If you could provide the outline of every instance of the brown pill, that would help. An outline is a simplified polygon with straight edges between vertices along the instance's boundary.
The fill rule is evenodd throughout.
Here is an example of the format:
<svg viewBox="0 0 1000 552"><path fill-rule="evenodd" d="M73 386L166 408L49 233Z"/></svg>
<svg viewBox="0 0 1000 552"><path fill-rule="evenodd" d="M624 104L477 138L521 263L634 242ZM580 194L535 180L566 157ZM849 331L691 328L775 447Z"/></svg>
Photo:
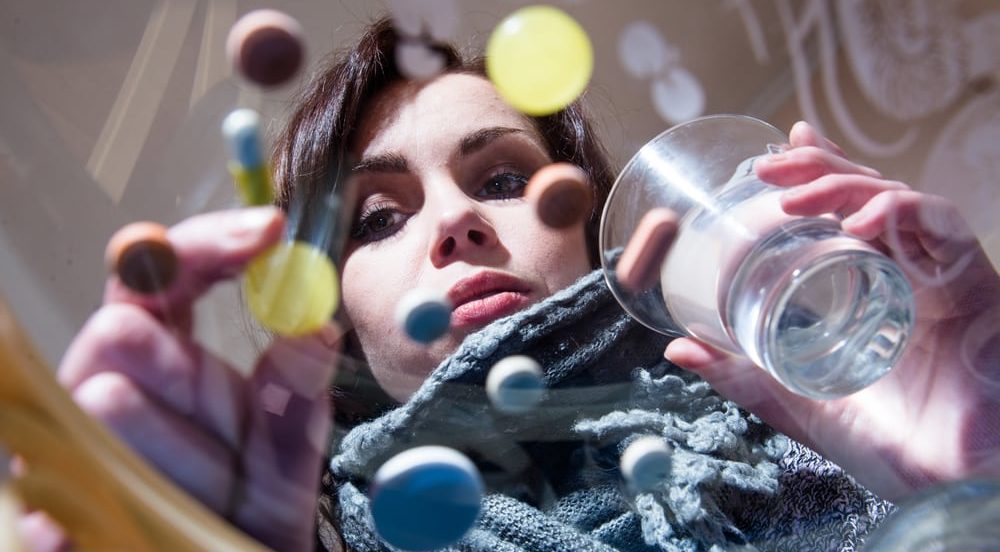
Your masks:
<svg viewBox="0 0 1000 552"><path fill-rule="evenodd" d="M555 163L542 168L533 175L527 186L526 197L535 204L537 214L543 223L550 227L559 229L569 227L586 219L590 214L593 198L586 174L578 167L568 163Z"/></svg>
<svg viewBox="0 0 1000 552"><path fill-rule="evenodd" d="M296 20L286 14L275 10L264 9L250 12L239 19L231 29L227 38L226 48L229 59L239 73L248 80L264 87L278 86L290 80L298 71L304 61L305 53L302 27Z"/></svg>
<svg viewBox="0 0 1000 552"><path fill-rule="evenodd" d="M161 225L150 222L137 222L125 226L114 234L108 244L105 255L109 270L116 274L124 285L134 291L144 294L153 294L164 290L172 284L177 274L179 263L175 252L167 238L166 228Z"/></svg>
<svg viewBox="0 0 1000 552"><path fill-rule="evenodd" d="M663 261L677 231L677 218L673 211L663 208L654 208L644 215L626 246L616 267L617 280L628 292L639 293L651 288L656 284Z"/></svg>

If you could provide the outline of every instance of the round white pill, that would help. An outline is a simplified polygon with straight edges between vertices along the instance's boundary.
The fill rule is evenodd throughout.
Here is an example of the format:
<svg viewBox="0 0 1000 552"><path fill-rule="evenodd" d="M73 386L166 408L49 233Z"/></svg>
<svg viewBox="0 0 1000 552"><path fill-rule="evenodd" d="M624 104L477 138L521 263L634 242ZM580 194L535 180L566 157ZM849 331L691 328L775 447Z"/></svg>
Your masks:
<svg viewBox="0 0 1000 552"><path fill-rule="evenodd" d="M439 549L453 544L462 538L474 524L479 515L484 487L481 477L475 466L467 457L455 450L441 446L423 446L404 451L384 463L375 474L370 493L370 507L376 530L387 543L402 550L419 551Z"/></svg>
<svg viewBox="0 0 1000 552"><path fill-rule="evenodd" d="M657 78L651 86L651 93L654 107L660 116L669 123L678 124L700 116L704 112L706 101L705 93L701 84L695 76L681 66L675 66L664 75Z"/></svg>
<svg viewBox="0 0 1000 552"><path fill-rule="evenodd" d="M672 449L661 437L647 436L638 439L630 444L623 453L620 459L620 468L624 477L637 492L648 491L670 478L672 468Z"/></svg>
<svg viewBox="0 0 1000 552"><path fill-rule="evenodd" d="M424 288L418 288L407 293L398 303L395 314L397 323L411 339L419 343L428 344L443 336L447 332L450 325L452 306L444 294L435 290Z"/></svg>
<svg viewBox="0 0 1000 552"><path fill-rule="evenodd" d="M396 46L396 60L400 71L406 78L417 80L425 80L440 74L446 63L445 56L431 48L428 44L420 40L402 39Z"/></svg>
<svg viewBox="0 0 1000 552"><path fill-rule="evenodd" d="M532 358L521 355L507 357L495 364L491 369L487 378L486 387L487 393L494 407L500 411L510 413L522 413L536 407L543 397L545 392L545 386L541 366Z"/></svg>
<svg viewBox="0 0 1000 552"><path fill-rule="evenodd" d="M619 55L624 67L633 77L642 79L651 78L663 72L666 67L676 62L678 56L676 50L667 43L654 25L646 21L635 21L626 26L619 38L618 47Z"/></svg>

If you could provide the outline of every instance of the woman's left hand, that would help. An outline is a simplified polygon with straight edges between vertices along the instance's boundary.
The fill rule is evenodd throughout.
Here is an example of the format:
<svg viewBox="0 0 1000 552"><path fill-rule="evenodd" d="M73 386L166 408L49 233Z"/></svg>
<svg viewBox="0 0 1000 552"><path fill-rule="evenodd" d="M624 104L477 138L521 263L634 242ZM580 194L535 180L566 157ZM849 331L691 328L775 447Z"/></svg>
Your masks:
<svg viewBox="0 0 1000 552"><path fill-rule="evenodd" d="M748 360L731 356L691 338L676 339L667 347L666 356L673 362L706 378L719 392L747 408L780 431L822 453L882 497L895 500L932 483L978 476L1000 476L1000 277L955 206L944 198L918 192L901 183L885 179L875 170L848 161L841 150L805 123L798 123L790 134L791 147L784 153L763 158L754 165L760 179L791 189L781 198L785 212L798 215L841 214L843 229L885 251L900 264L915 289L917 320L906 352L892 371L870 387L845 398L820 402L794 394Z"/></svg>

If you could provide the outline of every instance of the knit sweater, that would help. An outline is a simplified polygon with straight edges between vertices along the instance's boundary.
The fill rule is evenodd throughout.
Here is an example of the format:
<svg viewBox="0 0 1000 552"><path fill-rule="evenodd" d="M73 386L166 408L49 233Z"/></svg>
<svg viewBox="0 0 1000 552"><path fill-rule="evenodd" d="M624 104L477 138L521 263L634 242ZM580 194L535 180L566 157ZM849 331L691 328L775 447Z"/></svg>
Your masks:
<svg viewBox="0 0 1000 552"><path fill-rule="evenodd" d="M375 532L366 491L376 468L392 456L416 445L439 444L462 451L478 465L487 489L476 526L448 550L492 552L509 551L546 551L856 550L865 536L892 508L807 448L780 435L735 404L717 395L705 381L668 363L662 355L667 339L640 326L616 304L598 270L543 302L491 324L467 338L454 354L440 364L408 402L349 431L333 448L320 506L319 541L332 548L336 531L351 550L369 552L392 550ZM530 413L511 415L493 409L483 388L490 366L513 353L531 356L542 365L548 392L540 405ZM672 477L651 491L637 493L624 483L618 466L621 453L634 440L645 435L661 436L674 448Z"/></svg>

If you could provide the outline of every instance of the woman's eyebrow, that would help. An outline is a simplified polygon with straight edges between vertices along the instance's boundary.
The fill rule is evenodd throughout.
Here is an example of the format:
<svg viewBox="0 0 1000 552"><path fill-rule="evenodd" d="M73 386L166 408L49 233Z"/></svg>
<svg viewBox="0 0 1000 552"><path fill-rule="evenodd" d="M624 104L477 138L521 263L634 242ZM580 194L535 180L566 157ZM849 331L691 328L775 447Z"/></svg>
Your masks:
<svg viewBox="0 0 1000 552"><path fill-rule="evenodd" d="M364 159L352 168L352 173L384 172L393 173L405 173L409 171L407 162L404 156L395 152L380 154Z"/></svg>
<svg viewBox="0 0 1000 552"><path fill-rule="evenodd" d="M459 143L458 152L461 156L468 156L481 150L500 137L515 133L526 133L523 129L504 127L487 127L475 131L463 137Z"/></svg>

